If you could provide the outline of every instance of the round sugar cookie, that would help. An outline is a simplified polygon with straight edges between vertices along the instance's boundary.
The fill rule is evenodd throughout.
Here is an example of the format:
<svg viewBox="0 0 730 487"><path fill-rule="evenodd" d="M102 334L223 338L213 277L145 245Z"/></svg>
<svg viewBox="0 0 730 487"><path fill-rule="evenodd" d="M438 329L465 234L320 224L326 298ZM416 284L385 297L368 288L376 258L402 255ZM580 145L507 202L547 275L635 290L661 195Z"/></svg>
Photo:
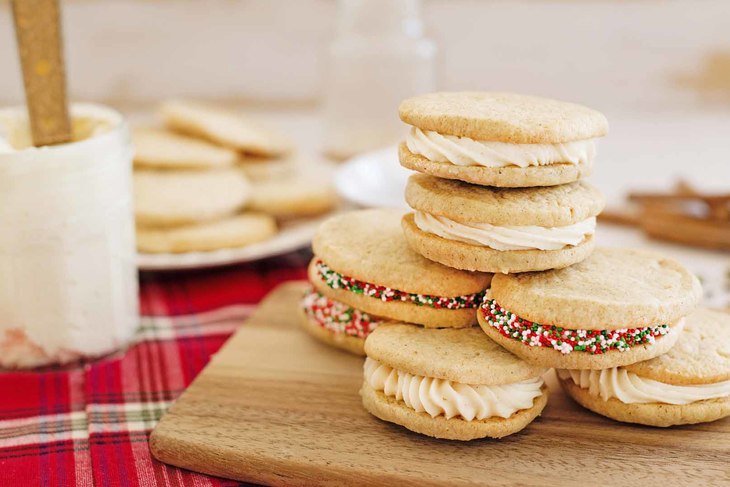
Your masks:
<svg viewBox="0 0 730 487"><path fill-rule="evenodd" d="M605 117L597 111L576 104L543 98L507 93L475 92L440 92L413 97L402 102L399 109L401 120L415 127L407 142L399 145L399 161L404 167L441 178L456 179L480 185L502 187L526 187L559 185L578 180L591 174L595 147L593 139L606 134L608 127ZM430 140L419 143L412 138L417 133Z"/></svg>
<svg viewBox="0 0 730 487"><path fill-rule="evenodd" d="M337 205L338 199L333 187L329 181L303 177L284 178L265 181L259 181L253 184L251 197L248 206L251 210L264 212L280 219L288 219L315 216L330 211Z"/></svg>
<svg viewBox="0 0 730 487"><path fill-rule="evenodd" d="M380 326L369 335L364 346L368 358L365 367L365 379L360 392L365 409L380 419L400 425L412 431L432 437L465 441L485 437L500 438L520 431L539 415L547 402L547 388L540 377L547 369L528 365L487 338L477 328L461 329L430 329L402 324ZM399 375L405 374L405 381L432 381L433 386L412 388L420 395L443 387L453 392L439 392L441 400L434 403L443 411L417 410L412 400L407 401L388 388L378 389L368 378L368 366L383 367ZM489 402L494 410L483 417L477 416L466 417L461 409L474 402ZM523 395L528 391L532 391L522 405L504 414L495 414L499 404L518 402L516 395ZM441 403L454 401L452 414L446 415L447 408ZM491 393L477 392L483 388L490 388ZM455 399L453 395L464 395Z"/></svg>
<svg viewBox="0 0 730 487"><path fill-rule="evenodd" d="M709 422L730 416L730 397L700 401L684 405L679 405L659 403L638 403L626 404L612 397L607 402L598 396L591 395L587 389L582 389L569 379L561 379L560 383L564 391L582 406L596 413L621 422L635 423L651 426L662 427Z"/></svg>
<svg viewBox="0 0 730 487"><path fill-rule="evenodd" d="M676 345L665 354L649 360L626 366L626 370L645 378L675 385L687 385L710 384L730 380L730 312L699 308L685 318L684 326Z"/></svg>
<svg viewBox="0 0 730 487"><path fill-rule="evenodd" d="M174 100L163 104L160 111L166 126L175 131L201 138L211 142L243 153L267 157L276 157L284 155L291 150L291 142L281 134L264 128L236 112L208 106L190 101Z"/></svg>
<svg viewBox="0 0 730 487"><path fill-rule="evenodd" d="M532 227L553 228L579 224L599 214L604 205L604 198L598 190L583 181L558 186L533 188L492 188L420 174L410 176L406 189L406 201L416 211L430 216L447 219L471 230L475 225L504 227L505 231L513 233L523 226L529 232ZM506 249L492 247L470 240L450 239L448 234L438 234L418 225L414 215L407 215L402 222L406 239L412 248L431 260L459 269L507 273L537 271L565 267L585 259L594 249L592 234L580 235L581 241L556 249L546 248ZM514 243L517 237L509 236L506 242Z"/></svg>
<svg viewBox="0 0 730 487"><path fill-rule="evenodd" d="M297 165L293 159L287 157L274 159L257 157L242 157L236 166L240 169L249 180L253 182L268 181L275 179L285 178L289 177L291 173L297 171Z"/></svg>
<svg viewBox="0 0 730 487"><path fill-rule="evenodd" d="M465 441L484 438L493 438L498 439L519 432L525 428L540 415L548 401L548 389L543 385L543 394L535 398L532 408L519 411L508 418L492 417L487 419L467 421L460 418L453 418L447 419L443 416L431 417L423 413L419 413L380 391L376 391L364 383L360 391L364 408L374 416L382 420L400 425L416 433L441 439Z"/></svg>
<svg viewBox="0 0 730 487"><path fill-rule="evenodd" d="M422 174L415 174L409 177L405 192L405 199L411 208L434 215L441 216L463 223L487 223L498 226L526 226L557 227L574 224L599 214L605 206L605 199L598 189L586 182L581 181L558 186L529 188L497 188L480 186L453 180L442 179Z"/></svg>
<svg viewBox="0 0 730 487"><path fill-rule="evenodd" d="M630 364L655 357L669 351L679 339L684 317L693 310L700 298L701 290L698 280L678 263L654 253L636 250L599 248L584 261L571 267L539 273L496 275L478 315L480 325L490 338L530 363L564 369L602 369Z"/></svg>
<svg viewBox="0 0 730 487"><path fill-rule="evenodd" d="M220 249L241 247L266 240L275 235L277 230L275 220L267 214L246 213L219 220L186 226L170 228L153 228L137 227L137 246L139 251L149 253L179 253L201 251L211 251Z"/></svg>
<svg viewBox="0 0 730 487"><path fill-rule="evenodd" d="M607 120L600 112L577 104L533 96L495 92L437 92L405 99L399 106L399 115L403 122L421 129L451 135L486 141L497 141L516 144L553 144L605 136L608 130Z"/></svg>
<svg viewBox="0 0 730 487"><path fill-rule="evenodd" d="M430 260L458 269L499 273L514 273L564 268L586 259L593 251L594 247L594 237L588 237L578 245L558 250L522 250L500 251L467 243L445 239L439 236L422 231L415 223L413 214L408 214L403 219L402 225L406 240L412 249Z"/></svg>
<svg viewBox="0 0 730 487"><path fill-rule="evenodd" d="M138 170L133 175L135 214L137 224L146 227L169 227L185 225L218 219L232 215L245 205L250 196L250 184L240 171L233 169L222 169L209 171L160 171Z"/></svg>
<svg viewBox="0 0 730 487"><path fill-rule="evenodd" d="M489 286L491 274L470 272L453 269L431 261L412 251L405 242L400 226L401 212L379 209L357 211L339 214L329 219L320 226L313 240L314 259L310 265L309 276L315 288L328 297L377 316L432 327L464 327L476 324L475 310L485 289Z"/></svg>
<svg viewBox="0 0 730 487"><path fill-rule="evenodd" d="M169 132L163 129L149 128L138 128L133 131L132 138L135 149L134 161L135 167L154 169L212 169L231 166L238 160L238 154L234 151L211 144L204 141Z"/></svg>
<svg viewBox="0 0 730 487"><path fill-rule="evenodd" d="M492 298L503 307L520 317L536 323L552 324L574 329L606 329L611 330L640 326L675 323L694 310L701 296L701 287L697 278L678 262L655 252L633 249L611 248L597 248L589 258L571 267L540 273L495 275L490 292Z"/></svg>
<svg viewBox="0 0 730 487"><path fill-rule="evenodd" d="M377 332L371 333L366 342L365 349L367 356L393 368L407 372L414 375L437 378L462 383L488 385L497 385L514 383L540 376L547 372L547 368L531 365L527 363L487 338L477 327L462 329L431 329L404 324L381 326Z"/></svg>
<svg viewBox="0 0 730 487"><path fill-rule="evenodd" d="M618 421L663 427L714 421L730 415L730 312L699 308L688 316L675 346L666 353L646 361L636 363L620 368L640 378L661 383L666 387L651 385L651 390L667 391L673 387L693 389L693 394L697 394L697 387L710 386L714 396L724 388L728 394L720 397L709 397L684 404L670 404L662 401L632 403L623 401L616 397L609 397L607 401L600 394L591 394L590 387L582 388L568 376L559 378L563 389L580 404L590 410Z"/></svg>

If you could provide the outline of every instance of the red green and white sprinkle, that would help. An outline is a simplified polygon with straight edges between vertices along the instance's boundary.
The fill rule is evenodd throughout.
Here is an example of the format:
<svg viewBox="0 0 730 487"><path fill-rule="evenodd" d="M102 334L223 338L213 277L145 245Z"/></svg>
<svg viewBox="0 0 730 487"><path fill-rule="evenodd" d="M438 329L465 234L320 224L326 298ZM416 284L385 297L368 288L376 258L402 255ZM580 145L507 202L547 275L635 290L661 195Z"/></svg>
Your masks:
<svg viewBox="0 0 730 487"><path fill-rule="evenodd" d="M309 318L313 320L322 327L334 333L360 338L364 338L384 321L375 319L365 312L355 309L337 301L332 300L311 289L305 293L301 302L301 306Z"/></svg>
<svg viewBox="0 0 730 487"><path fill-rule="evenodd" d="M468 295L453 297L444 297L409 293L361 281L338 273L327 266L323 261L319 260L315 264L318 275L331 289L341 289L379 299L384 302L398 301L411 303L421 306L426 306L438 309L457 309L478 308L484 296L484 291Z"/></svg>
<svg viewBox="0 0 730 487"><path fill-rule="evenodd" d="M525 320L498 305L495 300L485 297L480 309L487 323L498 330L500 334L508 338L516 339L528 346L549 347L566 354L576 351L597 355L613 350L626 351L635 345L651 344L655 342L656 337L665 335L669 332L669 328L666 324L650 327L629 328L612 330L602 330L570 329L552 325L543 325Z"/></svg>

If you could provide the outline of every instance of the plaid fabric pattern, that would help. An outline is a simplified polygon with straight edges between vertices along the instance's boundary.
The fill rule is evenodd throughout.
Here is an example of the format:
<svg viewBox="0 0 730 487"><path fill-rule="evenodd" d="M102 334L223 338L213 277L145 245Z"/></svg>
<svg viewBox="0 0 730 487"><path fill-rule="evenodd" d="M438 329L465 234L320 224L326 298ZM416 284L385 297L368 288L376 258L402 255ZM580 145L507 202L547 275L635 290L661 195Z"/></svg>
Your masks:
<svg viewBox="0 0 730 487"><path fill-rule="evenodd" d="M306 265L312 255L307 249L285 256L229 268L181 273L141 275L141 324L134 341L127 349L99 360L66 367L29 372L0 372L0 487L53 486L182 486L219 487L240 485L236 482L209 477L162 464L151 457L147 441L149 433L166 410L265 295L282 281L306 278Z"/></svg>

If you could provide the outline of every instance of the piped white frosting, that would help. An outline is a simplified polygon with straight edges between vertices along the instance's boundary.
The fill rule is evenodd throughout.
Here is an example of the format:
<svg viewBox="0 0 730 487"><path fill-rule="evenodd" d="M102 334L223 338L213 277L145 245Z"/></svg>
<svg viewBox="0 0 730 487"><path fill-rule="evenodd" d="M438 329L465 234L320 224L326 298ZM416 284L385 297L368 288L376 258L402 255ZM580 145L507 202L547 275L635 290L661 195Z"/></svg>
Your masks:
<svg viewBox="0 0 730 487"><path fill-rule="evenodd" d="M446 239L482 246L501 251L534 249L543 250L557 250L582 243L589 236L594 234L596 225L596 218L592 217L574 224L559 227L521 226L498 226L485 223L460 223L445 217L432 215L428 213L417 211L414 218L416 226L424 232L433 234Z"/></svg>
<svg viewBox="0 0 730 487"><path fill-rule="evenodd" d="M440 379L414 375L390 367L368 357L364 365L364 378L366 383L375 390L394 398L417 412L424 412L433 417L442 415L449 419L458 416L468 421L497 417L508 418L518 411L532 407L534 399L542 394L543 379L538 377L516 383L499 385L471 385Z"/></svg>
<svg viewBox="0 0 730 487"><path fill-rule="evenodd" d="M434 131L424 131L414 126L406 137L406 144L410 152L422 156L431 161L446 162L460 166L481 166L495 168L514 166L525 168L531 166L541 166L560 163L579 164L587 164L592 162L596 152L594 138L554 144L516 144L493 141L480 141L465 137L440 134Z"/></svg>
<svg viewBox="0 0 730 487"><path fill-rule="evenodd" d="M641 403L661 403L677 405L684 405L699 401L730 396L730 380L710 384L692 385L673 385L638 376L622 367L616 367L602 370L558 370L561 379L570 379L582 389L587 389L590 395L601 397L605 402L613 397L626 404Z"/></svg>

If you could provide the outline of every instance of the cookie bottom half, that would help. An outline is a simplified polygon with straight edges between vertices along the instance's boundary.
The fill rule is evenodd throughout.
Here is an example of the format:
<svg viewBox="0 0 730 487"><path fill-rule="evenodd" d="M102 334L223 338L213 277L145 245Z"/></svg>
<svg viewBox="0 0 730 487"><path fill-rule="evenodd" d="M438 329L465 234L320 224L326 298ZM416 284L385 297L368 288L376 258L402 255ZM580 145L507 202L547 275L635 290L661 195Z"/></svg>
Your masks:
<svg viewBox="0 0 730 487"><path fill-rule="evenodd" d="M477 271L499 273L510 273L538 271L568 267L585 259L593 252L595 244L592 235L577 246L572 246L557 250L522 250L500 251L485 247L447 239L422 231L415 223L413 213L403 216L402 225L406 240L412 249L427 258L450 267L471 271Z"/></svg>
<svg viewBox="0 0 730 487"><path fill-rule="evenodd" d="M341 333L337 333L324 328L306 314L304 310L300 308L298 311L300 325L306 332L316 339L328 345L348 352L360 356L365 356L364 347L365 339L355 336L351 336Z"/></svg>
<svg viewBox="0 0 730 487"><path fill-rule="evenodd" d="M409 151L404 142L399 147L399 159L402 166L415 171L447 179L454 179L480 185L498 187L527 187L552 186L569 183L591 175L592 169L591 164L582 163L578 164L564 163L526 167L512 166L492 168L481 166L461 166L446 162L431 161L420 155L414 154Z"/></svg>
<svg viewBox="0 0 730 487"><path fill-rule="evenodd" d="M659 427L667 427L679 425L694 424L714 421L725 417L730 416L730 397L699 401L684 405L676 405L660 403L632 404L624 403L613 397L606 401L598 396L591 395L588 390L580 387L569 379L560 379L560 383L564 391L580 405L593 412L617 421Z"/></svg>
<svg viewBox="0 0 730 487"><path fill-rule="evenodd" d="M394 398L375 390L367 384L363 384L360 393L365 409L379 419L397 424L417 433L436 438L465 441L483 438L501 438L519 432L532 422L542 411L547 403L548 397L547 387L543 385L542 389L543 394L535 398L531 408L518 411L508 418L495 417L482 420L467 421L460 418L447 419L443 416L432 417L428 414L417 412Z"/></svg>
<svg viewBox="0 0 730 487"><path fill-rule="evenodd" d="M563 369L603 369L627 365L653 358L669 351L676 343L680 334L678 329L657 339L654 344L637 345L626 351L611 350L601 354L592 354L580 351L576 351L566 354L552 348L531 346L516 339L506 337L486 322L480 310L477 314L479 324L488 337L504 348L531 364L550 368Z"/></svg>

